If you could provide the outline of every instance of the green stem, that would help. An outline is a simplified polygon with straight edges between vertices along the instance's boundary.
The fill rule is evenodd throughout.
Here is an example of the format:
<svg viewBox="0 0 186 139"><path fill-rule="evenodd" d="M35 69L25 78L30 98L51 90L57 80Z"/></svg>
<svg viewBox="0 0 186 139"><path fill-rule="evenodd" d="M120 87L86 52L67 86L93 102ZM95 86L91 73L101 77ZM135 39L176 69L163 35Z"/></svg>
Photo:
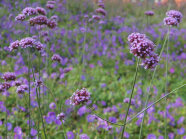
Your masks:
<svg viewBox="0 0 186 139"><path fill-rule="evenodd" d="M83 49L82 60L83 68L84 70L85 62L85 55L84 57L85 53L85 47L86 41L87 27L88 26L86 21L85 25L86 23L85 28L85 32L83 45Z"/></svg>
<svg viewBox="0 0 186 139"><path fill-rule="evenodd" d="M123 138L123 136L125 129L125 124L127 120L127 118L129 111L131 103L131 101L134 91L136 81L137 77L137 75L139 67L140 60L138 57L137 63L136 70L133 83L132 90L129 102L127 110L124 121L124 125L122 130L121 139Z"/></svg>
<svg viewBox="0 0 186 139"><path fill-rule="evenodd" d="M170 27L168 29L168 39L167 43L166 56L166 77L165 90L165 94L167 94L168 90L168 53L169 41ZM167 112L166 108L167 104L167 96L165 99L165 139L167 139Z"/></svg>
<svg viewBox="0 0 186 139"><path fill-rule="evenodd" d="M44 130L45 139L47 139L47 135L46 134L44 122L41 109L39 96L37 86L36 89L36 96L38 104L40 116L42 122L43 132ZM35 76L33 69L32 70L33 77L34 79L34 83L36 81Z"/></svg>
<svg viewBox="0 0 186 139"><path fill-rule="evenodd" d="M29 138L31 138L31 133L30 135L31 127L31 114L30 116L31 112L31 96L30 98L31 94L31 86L30 73L30 67L31 69L30 64L30 59L31 61L30 54L30 48L28 48L28 76L29 90Z"/></svg>
<svg viewBox="0 0 186 139"><path fill-rule="evenodd" d="M7 96L5 94L6 100L5 101L6 109L5 114L6 114L5 118L6 122L6 137L5 138L7 139L8 137L8 129L7 122L8 118L7 111L8 106L7 105Z"/></svg>
<svg viewBox="0 0 186 139"><path fill-rule="evenodd" d="M148 94L146 98L145 104L145 108L146 108L150 99L151 95L151 92L150 94L152 87L152 83L154 79L157 68L157 66L156 66L153 72L152 78L150 82L150 88L148 93L147 91ZM142 133L144 122L145 114L146 116L146 111L145 111L143 116L141 124L140 129L139 139L141 139L142 135ZM166 43L167 42L168 34L167 32L164 43L163 44L162 48L159 55L159 61L161 57Z"/></svg>

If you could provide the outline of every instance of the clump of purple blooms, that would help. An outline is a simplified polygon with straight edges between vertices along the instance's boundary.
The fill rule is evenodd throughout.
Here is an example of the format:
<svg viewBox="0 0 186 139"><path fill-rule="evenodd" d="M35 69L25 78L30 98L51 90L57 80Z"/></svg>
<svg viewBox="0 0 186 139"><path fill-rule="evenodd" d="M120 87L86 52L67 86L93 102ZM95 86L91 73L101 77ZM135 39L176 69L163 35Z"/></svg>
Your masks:
<svg viewBox="0 0 186 139"><path fill-rule="evenodd" d="M156 65L157 65L159 60L158 61L158 56L154 53L154 49L155 45L152 41L147 38L145 34L135 33L133 33L128 36L128 40L130 43L130 52L139 58L141 58L143 61L142 65L143 65L145 69L154 69Z"/></svg>
<svg viewBox="0 0 186 139"><path fill-rule="evenodd" d="M88 102L90 99L90 93L86 90L88 89L82 88L84 89L78 90L75 92L73 94L70 98L70 104L74 105L78 105L83 104L86 102Z"/></svg>
<svg viewBox="0 0 186 139"><path fill-rule="evenodd" d="M154 14L154 12L152 11L147 11L146 10L145 15L149 16L153 16Z"/></svg>
<svg viewBox="0 0 186 139"><path fill-rule="evenodd" d="M166 11L166 16L169 16L164 18L164 23L165 25L174 26L178 26L179 25L181 21L183 16L181 12L175 10L171 10L167 12Z"/></svg>

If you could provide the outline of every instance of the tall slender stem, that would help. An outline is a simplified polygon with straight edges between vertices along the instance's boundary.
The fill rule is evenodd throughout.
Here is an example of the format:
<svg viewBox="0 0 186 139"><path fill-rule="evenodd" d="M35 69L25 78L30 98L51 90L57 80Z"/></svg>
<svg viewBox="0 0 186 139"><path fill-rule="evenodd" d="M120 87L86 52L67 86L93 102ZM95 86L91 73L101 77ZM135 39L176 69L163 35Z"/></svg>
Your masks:
<svg viewBox="0 0 186 139"><path fill-rule="evenodd" d="M85 47L86 41L87 27L87 22L84 24L86 24L85 27L85 32L84 36L83 49L82 60L83 68L84 70L85 62L85 55L84 57L85 53Z"/></svg>
<svg viewBox="0 0 186 139"><path fill-rule="evenodd" d="M166 56L166 77L165 90L165 94L167 94L168 90L168 53L169 41L170 27L168 29L168 39L167 43ZM167 105L167 96L165 99L165 139L167 139L167 107L166 109Z"/></svg>
<svg viewBox="0 0 186 139"><path fill-rule="evenodd" d="M37 87L36 88L36 96L38 104L40 116L42 123L44 134L45 135L45 139L47 139L47 135L46 134L44 122L43 118L40 104L39 95ZM36 81L35 76L33 69L32 70L33 77L34 79L34 83Z"/></svg>
<svg viewBox="0 0 186 139"><path fill-rule="evenodd" d="M7 97L5 93L6 100L5 101L6 108L5 111L5 116L6 124L5 128L6 126L6 137L5 138L7 139L8 137L8 129L7 122L8 118L7 111Z"/></svg>
<svg viewBox="0 0 186 139"><path fill-rule="evenodd" d="M31 112L31 96L30 98L31 90L31 86L30 73L30 67L31 69L30 64L30 59L31 61L30 56L30 48L28 48L28 76L29 90L29 139L31 137L30 133L31 129L31 114L30 116Z"/></svg>
<svg viewBox="0 0 186 139"><path fill-rule="evenodd" d="M139 67L140 60L138 57L137 63L136 70L133 83L132 90L129 102L126 114L124 121L124 124L125 124L127 120L128 113L130 108L132 96L133 96L135 85L137 77L137 75ZM124 130L125 132L125 127L126 125L123 126L122 132L121 139L123 138Z"/></svg>
<svg viewBox="0 0 186 139"><path fill-rule="evenodd" d="M148 93L146 99L145 104L145 108L146 108L150 99L151 95L151 93L150 93L152 88L152 84L154 79L157 68L157 66L156 66L153 72L152 78L150 82L150 87L149 92L146 93ZM144 118L146 114L146 111L145 111L143 116L141 124L140 129L139 139L141 139L142 135L143 126L144 122ZM161 49L159 56L159 61L161 57L166 43L167 42L168 34L168 32L165 37L165 40Z"/></svg>

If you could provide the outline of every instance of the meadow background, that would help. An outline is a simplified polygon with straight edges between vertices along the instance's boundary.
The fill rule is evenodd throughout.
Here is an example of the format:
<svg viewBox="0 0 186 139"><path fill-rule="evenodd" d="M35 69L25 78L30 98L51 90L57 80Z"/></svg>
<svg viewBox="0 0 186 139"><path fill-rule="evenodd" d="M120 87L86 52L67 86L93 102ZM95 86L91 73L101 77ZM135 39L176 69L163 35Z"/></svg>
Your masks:
<svg viewBox="0 0 186 139"><path fill-rule="evenodd" d="M128 104L123 102L124 98L129 98L131 91L136 65L136 58L130 52L127 37L133 32L138 32L146 34L156 45L155 50L158 55L163 45L168 28L163 23L166 11L173 9L179 10L183 15L182 21L178 27L172 27L170 31L168 74L168 92L186 83L185 75L186 71L186 18L185 20L186 7L184 3L178 7L173 1L162 4L155 4L151 2L137 2L133 3L129 2L125 3L119 0L114 2L109 1L105 2L105 9L108 13L104 18L102 23L88 21L95 12L97 8L96 3L91 0L56 0L55 8L51 10L47 9L45 0L30 0L20 1L0 0L0 7L0 75L6 72L15 72L18 81L20 81L24 84L28 84L28 64L31 63L32 70L38 80L40 74L43 85L40 89L40 96L39 96L43 120L45 127L47 138L52 139L64 138L73 139L118 139L121 135L121 127L107 122L100 121L95 118L94 113L114 123L123 124L126 111ZM12 87L8 90L0 92L0 138L28 138L30 133L32 138L45 138L38 104L33 74L31 74L31 105L30 109L31 125L31 131L29 131L28 113L29 114L28 91L23 95L16 94L16 88L11 81ZM165 122L164 118L165 106L167 111L167 138L174 139L186 139L186 88L184 87L167 97L167 106L164 100L161 101L147 110L147 114L144 123L142 139L162 139L165 133ZM40 35L40 30L36 27L30 27L27 21L20 22L15 21L15 17L26 7L46 7L48 18L56 14L58 18L56 28L52 29L42 29L48 32L47 36ZM135 115L143 109L145 104L145 99L148 92L153 70L145 69L140 65L133 97L134 102L129 111L129 119ZM19 49L10 53L8 48L10 43L28 36L33 36L41 41L44 45L46 50L39 59L39 53L33 49L31 52L31 58L28 62L28 52L24 49ZM152 96L148 104L151 104L164 95L165 89L165 59L166 55L164 51L158 64L151 91ZM75 106L69 105L69 99L75 90L85 88L91 93L91 100L85 105ZM127 125L124 135L125 138L134 139L138 138L139 134L142 117L138 116ZM50 59L54 54L59 54L62 58L61 62L55 62ZM56 121L56 115L62 112L66 115L62 121ZM148 24L147 21L147 16L143 13L148 10L154 11L154 16L148 17ZM0 79L1 84L5 81ZM95 108L93 110L88 107Z"/></svg>

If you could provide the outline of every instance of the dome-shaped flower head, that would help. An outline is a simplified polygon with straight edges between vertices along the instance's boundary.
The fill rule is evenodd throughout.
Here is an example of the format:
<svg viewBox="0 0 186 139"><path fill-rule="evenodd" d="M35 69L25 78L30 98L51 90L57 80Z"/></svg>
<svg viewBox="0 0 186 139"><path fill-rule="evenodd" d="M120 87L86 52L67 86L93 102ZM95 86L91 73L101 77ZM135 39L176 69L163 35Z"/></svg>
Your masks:
<svg viewBox="0 0 186 139"><path fill-rule="evenodd" d="M31 129L30 133L32 137L33 136L36 136L38 132L37 131L36 129L32 128Z"/></svg>
<svg viewBox="0 0 186 139"><path fill-rule="evenodd" d="M51 59L53 60L51 61L56 61L60 63L62 60L61 56L57 54L54 54Z"/></svg>
<svg viewBox="0 0 186 139"><path fill-rule="evenodd" d="M15 81L14 84L15 86L19 86L23 83L20 81Z"/></svg>
<svg viewBox="0 0 186 139"><path fill-rule="evenodd" d="M2 85L2 89L4 90L8 90L11 86L12 85L8 82L4 82Z"/></svg>
<svg viewBox="0 0 186 139"><path fill-rule="evenodd" d="M92 15L92 20L100 21L99 20L101 19L101 16L99 15Z"/></svg>
<svg viewBox="0 0 186 139"><path fill-rule="evenodd" d="M3 74L2 79L4 79L6 81L13 81L17 78L16 77L15 73L11 72L7 72Z"/></svg>
<svg viewBox="0 0 186 139"><path fill-rule="evenodd" d="M40 15L39 16L33 17L29 19L29 22L31 26L38 25L47 25L48 20L46 16Z"/></svg>
<svg viewBox="0 0 186 139"><path fill-rule="evenodd" d="M103 2L102 2L98 2L98 7L103 8L104 10L105 6Z"/></svg>
<svg viewBox="0 0 186 139"><path fill-rule="evenodd" d="M49 28L53 29L57 26L57 22L54 20L48 20L47 25Z"/></svg>
<svg viewBox="0 0 186 139"><path fill-rule="evenodd" d="M126 98L122 101L125 103L129 103L130 99L131 98ZM131 99L131 105L134 105L135 104L135 100L133 99Z"/></svg>
<svg viewBox="0 0 186 139"><path fill-rule="evenodd" d="M27 89L28 91L28 85L22 85L18 86L16 92L19 94L23 94Z"/></svg>
<svg viewBox="0 0 186 139"><path fill-rule="evenodd" d="M41 51L44 49L44 45L40 42L39 41L34 43L35 45L36 50Z"/></svg>
<svg viewBox="0 0 186 139"><path fill-rule="evenodd" d="M57 115L57 119L59 120L63 120L65 117L65 115L62 111L61 113Z"/></svg>
<svg viewBox="0 0 186 139"><path fill-rule="evenodd" d="M149 16L153 16L154 14L154 12L152 11L147 11L146 10L145 15Z"/></svg>
<svg viewBox="0 0 186 139"><path fill-rule="evenodd" d="M147 39L146 39L142 40L142 41L138 43L133 43L135 42L131 43L131 45L130 52L136 56L144 59L145 58L148 56L150 56L150 55L154 49L155 46L153 42Z"/></svg>
<svg viewBox="0 0 186 139"><path fill-rule="evenodd" d="M98 13L104 16L108 13L102 8L98 8L97 10L96 8L96 13Z"/></svg>
<svg viewBox="0 0 186 139"><path fill-rule="evenodd" d="M57 3L53 0L51 1L47 1L47 4L55 4Z"/></svg>
<svg viewBox="0 0 186 139"><path fill-rule="evenodd" d="M144 34L133 32L135 33L131 33L128 37L128 41L131 43L138 43L145 39L146 39L146 35Z"/></svg>
<svg viewBox="0 0 186 139"><path fill-rule="evenodd" d="M164 19L164 25L175 26L179 25L178 24L178 22L175 18L171 17L167 17L165 18Z"/></svg>
<svg viewBox="0 0 186 139"><path fill-rule="evenodd" d="M145 59L142 63L142 65L143 65L145 69L154 69L155 68L159 61L158 55L154 53L153 53L149 55L151 56L150 57Z"/></svg>
<svg viewBox="0 0 186 139"><path fill-rule="evenodd" d="M45 9L41 7L36 7L37 12L42 15L46 15L47 13Z"/></svg>
<svg viewBox="0 0 186 139"><path fill-rule="evenodd" d="M51 20L57 21L58 20L58 16L56 15L54 15L50 17L50 21Z"/></svg>
<svg viewBox="0 0 186 139"><path fill-rule="evenodd" d="M17 40L13 42L12 42L9 47L10 51L17 49L18 49L18 48L20 44L21 43Z"/></svg>
<svg viewBox="0 0 186 139"><path fill-rule="evenodd" d="M78 105L82 104L86 102L88 102L88 101L90 98L90 93L86 90L88 89L82 88L84 89L78 90L75 92L73 94L70 99L70 104L73 105Z"/></svg>
<svg viewBox="0 0 186 139"><path fill-rule="evenodd" d="M22 14L29 16L36 15L38 14L36 9L31 7L25 7L27 8L23 9Z"/></svg>
<svg viewBox="0 0 186 139"><path fill-rule="evenodd" d="M24 38L20 40L20 44L21 48L33 47L35 42L35 39L34 39L30 37L25 37L27 38Z"/></svg>
<svg viewBox="0 0 186 139"><path fill-rule="evenodd" d="M3 84L0 84L0 92L3 92L4 91L4 87Z"/></svg>
<svg viewBox="0 0 186 139"><path fill-rule="evenodd" d="M181 12L175 10L171 10L167 12L166 11L166 15L169 17L172 17L176 19L178 23L180 23L182 19L183 16Z"/></svg>
<svg viewBox="0 0 186 139"><path fill-rule="evenodd" d="M14 20L18 21L22 21L26 18L25 14L20 14L14 18L16 19Z"/></svg>
<svg viewBox="0 0 186 139"><path fill-rule="evenodd" d="M43 82L40 80L36 80L34 83L36 87L43 86Z"/></svg>
<svg viewBox="0 0 186 139"><path fill-rule="evenodd" d="M67 73L71 71L73 68L71 67L67 67L69 68L64 68L63 71L63 73Z"/></svg>

